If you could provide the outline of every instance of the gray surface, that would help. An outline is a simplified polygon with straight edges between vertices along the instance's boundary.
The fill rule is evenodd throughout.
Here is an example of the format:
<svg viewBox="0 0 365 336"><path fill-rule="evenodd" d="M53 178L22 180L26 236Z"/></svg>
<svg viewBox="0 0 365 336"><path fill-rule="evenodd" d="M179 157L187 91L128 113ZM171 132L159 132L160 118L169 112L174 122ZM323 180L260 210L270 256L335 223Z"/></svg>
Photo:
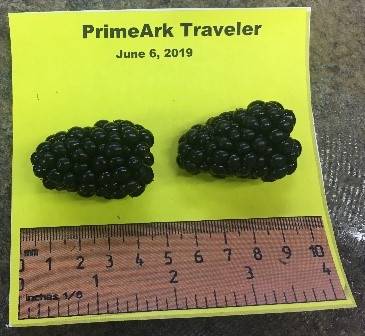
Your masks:
<svg viewBox="0 0 365 336"><path fill-rule="evenodd" d="M365 123L364 36L365 32L364 1L349 1L331 0L313 1L220 1L216 0L202 1L152 1L82 0L78 1L64 0L0 0L0 203L0 234L2 242L0 246L0 301L0 335L148 335L235 335L239 334L255 335L365 335L365 242L360 240L363 233L365 238ZM358 309L348 310L256 316L245 316L205 319L145 321L18 329L6 328L8 309L7 297L9 280L10 216L11 132L11 66L9 32L7 12L93 9L106 9L172 7L239 7L280 6L312 6L311 41L311 71L312 101L327 198L343 263L358 305Z"/></svg>

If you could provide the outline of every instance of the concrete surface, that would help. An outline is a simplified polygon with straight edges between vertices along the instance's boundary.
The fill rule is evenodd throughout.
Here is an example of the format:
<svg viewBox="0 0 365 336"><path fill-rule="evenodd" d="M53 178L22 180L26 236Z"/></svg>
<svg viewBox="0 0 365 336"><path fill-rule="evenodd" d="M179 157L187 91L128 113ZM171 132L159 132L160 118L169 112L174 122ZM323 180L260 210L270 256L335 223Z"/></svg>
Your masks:
<svg viewBox="0 0 365 336"><path fill-rule="evenodd" d="M365 56L365 14L364 2L356 0L288 1L248 1L230 0L186 1L150 0L139 1L101 0L13 0L0 0L0 198L0 291L0 335L137 335L333 335L365 335L365 110ZM9 280L11 169L12 100L11 95L11 63L7 12L97 9L148 8L167 7L194 7L247 7L270 6L312 6L310 63L311 69L312 101L327 198L343 263L358 305L357 309L349 310L255 316L243 316L220 318L181 320L144 321L20 329L6 328L8 309L7 297Z"/></svg>

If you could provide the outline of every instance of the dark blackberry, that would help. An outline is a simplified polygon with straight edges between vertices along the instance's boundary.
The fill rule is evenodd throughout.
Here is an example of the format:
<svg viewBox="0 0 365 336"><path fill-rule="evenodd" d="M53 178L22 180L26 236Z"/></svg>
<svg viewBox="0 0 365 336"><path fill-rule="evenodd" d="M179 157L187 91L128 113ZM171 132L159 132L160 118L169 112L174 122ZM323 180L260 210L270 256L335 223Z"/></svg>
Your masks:
<svg viewBox="0 0 365 336"><path fill-rule="evenodd" d="M195 125L179 138L177 161L178 166L192 174L197 174L201 172L207 172L216 177L236 176L242 178L260 178L264 181L274 181L292 173L297 169L297 158L301 155L302 148L299 141L289 137L297 121L293 111L285 109L280 103L274 101L266 102L258 100L249 104L246 109L240 108L235 111L224 112L217 116L209 118L205 124Z"/></svg>
<svg viewBox="0 0 365 336"><path fill-rule="evenodd" d="M66 132L61 132L48 136L45 141L39 144L31 157L34 175L42 180L43 185L48 189L65 190L72 192L77 192L80 196L89 197L95 195L109 199L120 199L127 196L136 197L143 193L147 184L153 182L154 176L151 166L154 162L154 157L150 150L154 142L154 138L151 132L140 125L136 125L129 121L117 120L110 122L106 120L100 120L92 127L72 127Z"/></svg>

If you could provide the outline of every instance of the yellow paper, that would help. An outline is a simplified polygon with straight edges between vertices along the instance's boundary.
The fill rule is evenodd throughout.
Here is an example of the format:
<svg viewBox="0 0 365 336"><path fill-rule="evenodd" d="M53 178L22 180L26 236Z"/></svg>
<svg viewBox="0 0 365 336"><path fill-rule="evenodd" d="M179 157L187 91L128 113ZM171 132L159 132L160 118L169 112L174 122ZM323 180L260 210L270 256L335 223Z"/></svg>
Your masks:
<svg viewBox="0 0 365 336"><path fill-rule="evenodd" d="M326 206L314 134L310 97L308 59L310 11L306 8L199 10L153 10L29 13L10 14L11 39L13 66L13 156L10 320L11 326L54 324L107 320L204 316L296 311L345 307L351 307L355 305L340 262ZM344 301L257 307L228 308L224 309L143 313L19 321L17 317L19 249L19 228L92 224L286 216L303 216L307 215L322 216L336 267L347 297ZM84 199L72 193L46 190L33 174L29 157L37 145L48 135L75 126L91 126L98 119L127 119L143 125L154 133L155 180L141 197L108 201L96 198ZM297 123L292 135L300 140L303 146L303 152L299 159L297 171L292 175L273 183L232 179L214 179L207 176L189 176L177 168L175 161L178 137L193 124L205 122L208 117L246 105L256 99L280 101L285 107L295 111ZM98 27L139 27L146 23L157 25L166 24L174 27L174 37L110 38L83 37L83 24ZM199 26L210 25L261 25L257 34L234 36L184 36L180 22L190 22ZM189 57L162 57L167 48L191 48L193 55ZM147 57L140 59L119 59L114 56L121 50L146 52ZM148 57L152 49L156 49L160 59Z"/></svg>

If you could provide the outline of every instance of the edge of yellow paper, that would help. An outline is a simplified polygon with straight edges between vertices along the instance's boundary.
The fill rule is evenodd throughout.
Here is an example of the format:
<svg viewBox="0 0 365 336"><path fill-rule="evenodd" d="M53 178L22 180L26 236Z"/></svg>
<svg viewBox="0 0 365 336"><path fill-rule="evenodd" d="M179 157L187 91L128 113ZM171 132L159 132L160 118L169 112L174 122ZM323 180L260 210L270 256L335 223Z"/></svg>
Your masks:
<svg viewBox="0 0 365 336"><path fill-rule="evenodd" d="M9 326L15 327L39 326L99 322L173 318L183 318L206 317L237 315L295 312L357 307L356 303L352 294L341 262L336 243L334 233L328 211L316 139L313 115L311 105L311 98L309 64L310 17L311 7L299 7L307 10L307 27L308 31L306 45L306 61L308 100L308 112L312 121L311 126L314 149L316 153L316 158L318 182L321 187L322 199L326 214L324 221L324 226L329 246L340 282L346 296L345 300L300 303L256 306L235 307L200 309L161 311L127 313L64 317L35 319L27 320L19 320L17 310L19 285L18 281L10 281L9 306ZM19 249L11 249L11 263L13 270L19 268ZM20 246L20 234L13 232L14 225L12 227L11 237L12 241L12 246ZM204 10L200 8L194 9L183 8L181 9L161 9L164 10ZM131 11L145 11L145 9L137 9ZM23 13L15 13L8 16L18 15ZM273 7L269 7L264 9L273 9ZM225 10L236 9L238 8L231 8ZM211 8L209 10L215 10Z"/></svg>
<svg viewBox="0 0 365 336"><path fill-rule="evenodd" d="M348 283L339 254L330 217L326 198L322 173L315 128L314 123L314 118L312 110L311 97L310 74L309 54L310 38L310 8L308 8L307 16L308 26L307 24L308 30L306 45L306 61L307 79L308 101L308 111L310 115L312 136L317 168L317 174L322 196L323 205L325 210L324 227L328 243L340 282L346 297L343 308L352 308L357 307L356 303Z"/></svg>

